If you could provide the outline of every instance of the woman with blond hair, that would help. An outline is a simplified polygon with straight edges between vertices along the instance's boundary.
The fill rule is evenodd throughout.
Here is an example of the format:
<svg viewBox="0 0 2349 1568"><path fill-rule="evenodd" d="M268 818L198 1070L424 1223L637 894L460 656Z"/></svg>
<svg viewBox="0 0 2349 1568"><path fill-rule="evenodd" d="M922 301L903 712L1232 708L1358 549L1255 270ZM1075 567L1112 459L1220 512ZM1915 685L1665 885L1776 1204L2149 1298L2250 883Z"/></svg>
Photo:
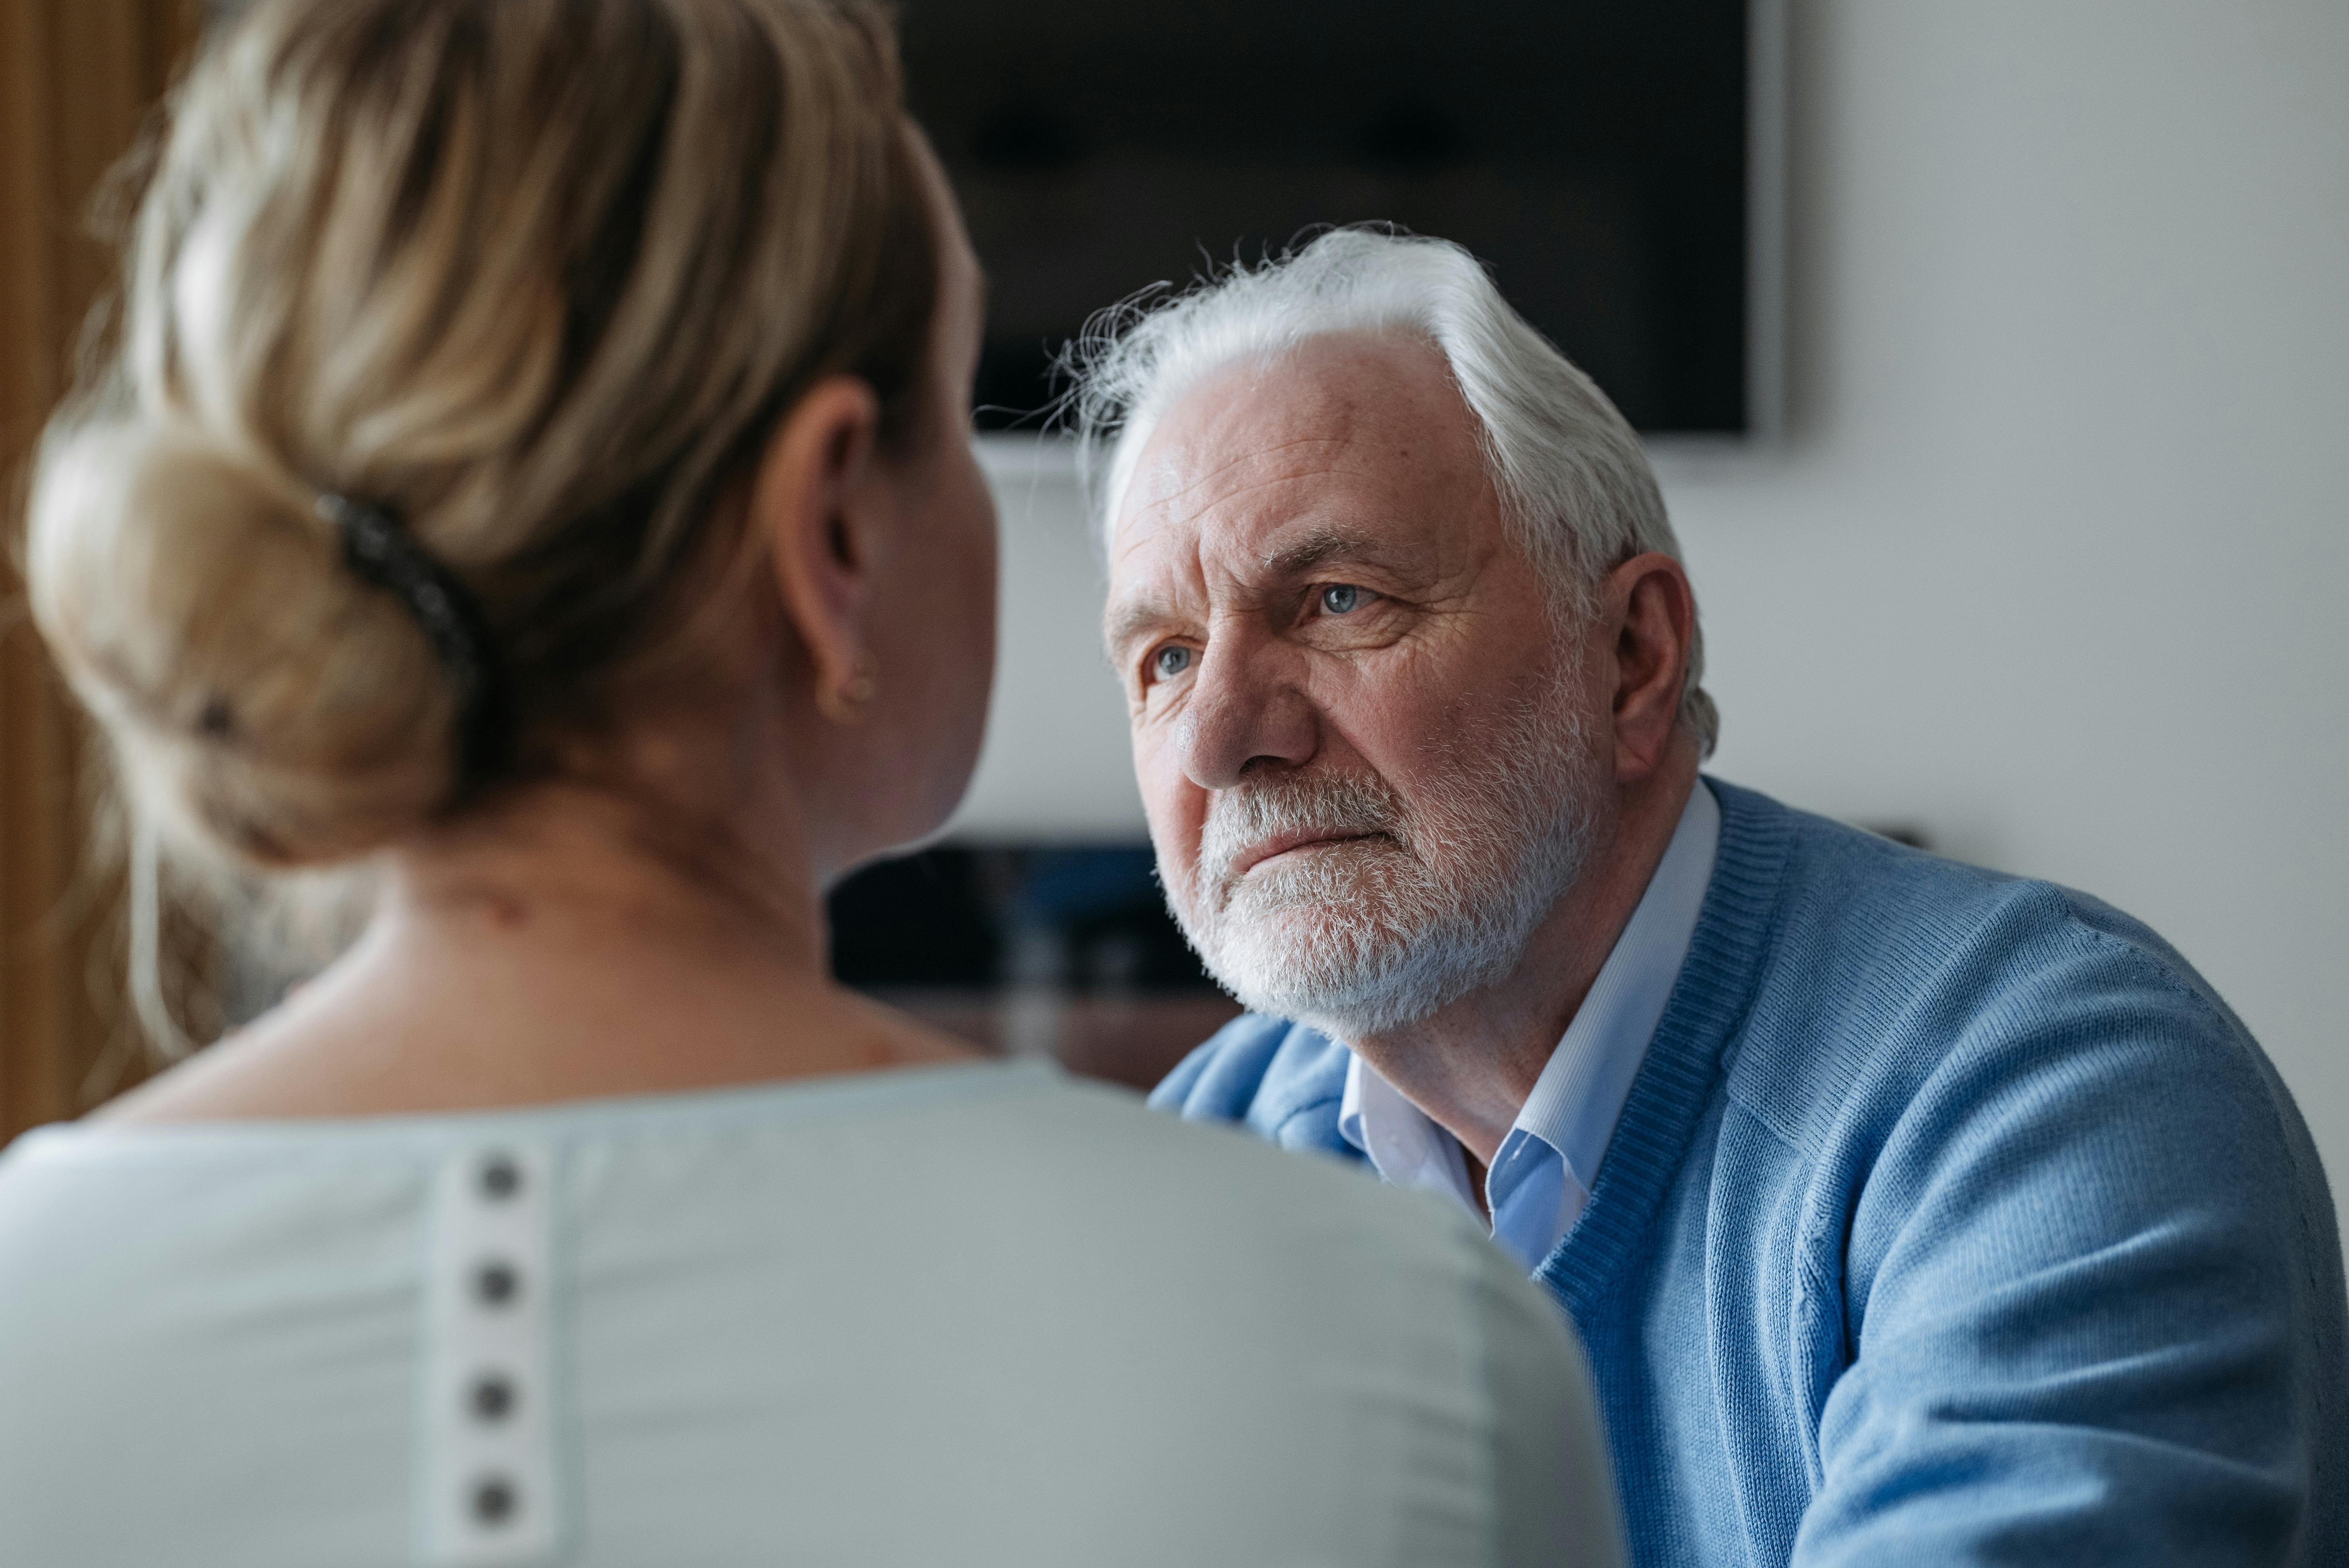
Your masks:
<svg viewBox="0 0 2349 1568"><path fill-rule="evenodd" d="M274 0L214 39L177 94L130 244L117 351L46 438L32 490L27 559L38 624L109 738L139 827L200 870L369 868L376 902L357 945L275 1011L84 1123L32 1133L0 1161L0 1559L20 1564L699 1563L1411 1563L1613 1561L1611 1494L1578 1359L1546 1304L1470 1227L1352 1176L1149 1115L1123 1095L981 1057L829 982L821 892L859 861L936 830L968 780L991 678L995 519L967 441L982 287L950 196L900 103L887 26L864 6L804 0Z"/></svg>

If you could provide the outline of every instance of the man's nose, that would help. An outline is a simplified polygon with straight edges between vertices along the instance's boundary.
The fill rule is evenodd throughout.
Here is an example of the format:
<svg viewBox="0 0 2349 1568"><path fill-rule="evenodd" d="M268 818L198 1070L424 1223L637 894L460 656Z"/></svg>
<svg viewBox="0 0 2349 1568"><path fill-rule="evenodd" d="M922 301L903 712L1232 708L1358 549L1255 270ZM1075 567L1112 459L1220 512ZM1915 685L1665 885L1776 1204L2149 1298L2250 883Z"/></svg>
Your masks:
<svg viewBox="0 0 2349 1568"><path fill-rule="evenodd" d="M1229 789L1256 769L1299 767L1311 758L1319 744L1319 718L1308 697L1291 677L1278 649L1251 647L1244 641L1211 643L1205 652L1176 733L1184 772L1195 785L1209 789Z"/></svg>

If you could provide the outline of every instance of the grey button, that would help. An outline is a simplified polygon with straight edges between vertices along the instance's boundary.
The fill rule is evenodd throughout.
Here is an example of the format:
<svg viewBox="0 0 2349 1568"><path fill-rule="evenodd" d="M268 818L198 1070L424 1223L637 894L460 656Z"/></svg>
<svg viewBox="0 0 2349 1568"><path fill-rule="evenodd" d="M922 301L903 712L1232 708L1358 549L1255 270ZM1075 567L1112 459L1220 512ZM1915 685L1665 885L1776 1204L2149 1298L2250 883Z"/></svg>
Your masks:
<svg viewBox="0 0 2349 1568"><path fill-rule="evenodd" d="M520 1500L514 1483L502 1476L492 1475L479 1478L472 1483L470 1499L471 1511L474 1518L482 1524L494 1526L505 1523L519 1511Z"/></svg>
<svg viewBox="0 0 2349 1568"><path fill-rule="evenodd" d="M518 1271L510 1264L499 1260L481 1264L476 1271L473 1281L474 1293L478 1301L488 1306L501 1307L510 1304L520 1292L522 1282Z"/></svg>
<svg viewBox="0 0 2349 1568"><path fill-rule="evenodd" d="M471 1386L468 1395L468 1408L476 1419L487 1422L499 1422L512 1412L519 1398L513 1381L500 1374L491 1373L477 1377Z"/></svg>
<svg viewBox="0 0 2349 1568"><path fill-rule="evenodd" d="M491 1201L502 1201L511 1198L520 1191L523 1181L522 1169L510 1156L494 1154L485 1160L479 1171L478 1181L481 1192Z"/></svg>

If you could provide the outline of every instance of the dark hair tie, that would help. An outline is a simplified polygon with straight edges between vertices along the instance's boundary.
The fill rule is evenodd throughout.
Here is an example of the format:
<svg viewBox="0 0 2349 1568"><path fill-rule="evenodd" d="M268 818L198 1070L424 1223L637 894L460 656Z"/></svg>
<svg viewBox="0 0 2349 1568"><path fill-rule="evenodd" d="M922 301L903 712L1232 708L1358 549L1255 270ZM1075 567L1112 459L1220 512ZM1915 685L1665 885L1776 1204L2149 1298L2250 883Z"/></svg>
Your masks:
<svg viewBox="0 0 2349 1568"><path fill-rule="evenodd" d="M511 719L502 676L479 603L456 576L421 547L390 511L329 492L316 502L319 515L335 527L342 542L345 564L362 581L398 598L419 624L459 696L457 735L460 774L452 799L461 799L487 781L504 765L511 736Z"/></svg>

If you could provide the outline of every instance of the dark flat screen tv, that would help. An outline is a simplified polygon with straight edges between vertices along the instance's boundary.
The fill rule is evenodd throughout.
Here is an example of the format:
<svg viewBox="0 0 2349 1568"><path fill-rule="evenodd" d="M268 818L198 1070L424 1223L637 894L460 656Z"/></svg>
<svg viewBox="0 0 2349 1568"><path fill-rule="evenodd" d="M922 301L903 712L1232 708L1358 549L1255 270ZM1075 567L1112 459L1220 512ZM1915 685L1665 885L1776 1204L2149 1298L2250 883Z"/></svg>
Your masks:
<svg viewBox="0 0 2349 1568"><path fill-rule="evenodd" d="M900 12L909 99L947 165L992 282L992 309L978 390L983 428L1033 428L1053 396L1051 357L1095 310L1156 282L1180 286L1211 265L1277 251L1319 224L1380 221L1459 241L1486 262L1511 302L1593 376L1643 432L1738 437L1768 431L1774 402L1775 14L1766 0L905 0Z"/></svg>

